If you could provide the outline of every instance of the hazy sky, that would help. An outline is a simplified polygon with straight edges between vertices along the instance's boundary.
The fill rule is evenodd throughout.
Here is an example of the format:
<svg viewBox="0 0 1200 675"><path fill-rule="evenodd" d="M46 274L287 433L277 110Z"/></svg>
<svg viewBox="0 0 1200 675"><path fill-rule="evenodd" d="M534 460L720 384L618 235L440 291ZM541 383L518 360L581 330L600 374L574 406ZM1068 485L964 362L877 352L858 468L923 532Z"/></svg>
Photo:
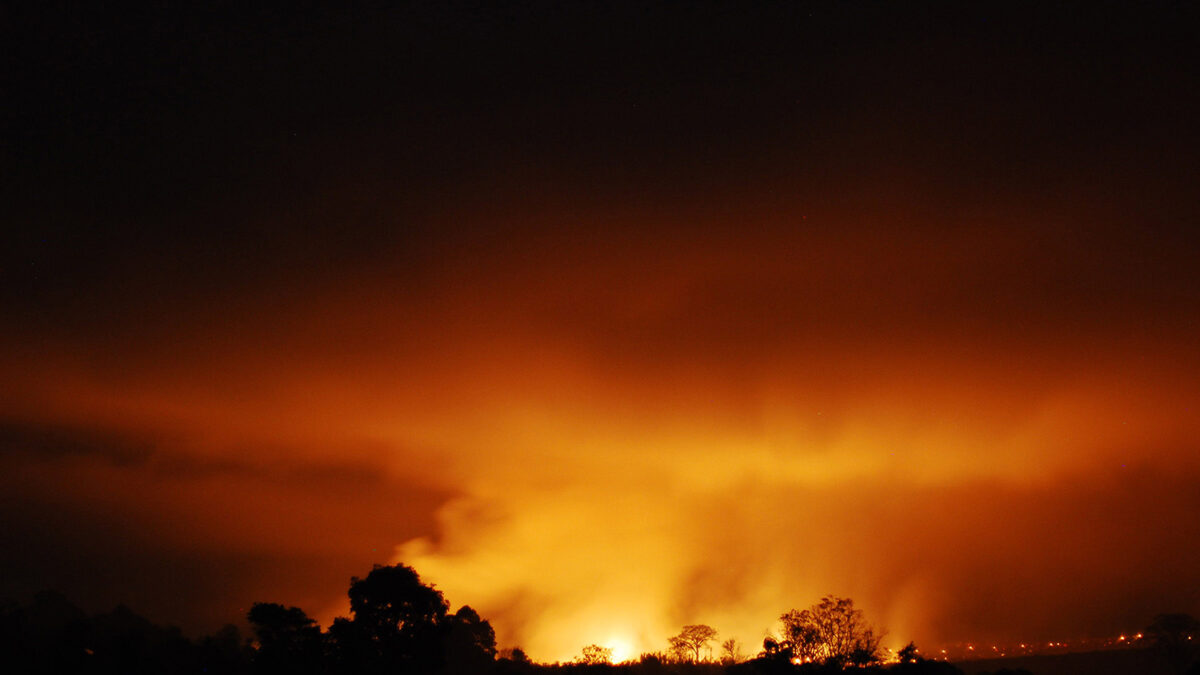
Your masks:
<svg viewBox="0 0 1200 675"><path fill-rule="evenodd" d="M662 648L683 623L708 623L755 649L780 614L831 593L852 597L894 642L1068 638L1141 628L1159 611L1200 611L1200 226L1196 8L1183 3L1072 11L1013 5L850 3L572 5L417 3L394 9L247 9L233 2L191 12L159 7L117 15L92 7L8 13L3 29L16 57L3 126L5 241L0 253L0 596L53 587L95 610L123 601L157 620L209 632L262 600L299 605L325 622L345 610L348 581L374 564L402 561L495 625L501 646L523 645L536 659L568 659L591 641L617 647L618 656Z"/></svg>

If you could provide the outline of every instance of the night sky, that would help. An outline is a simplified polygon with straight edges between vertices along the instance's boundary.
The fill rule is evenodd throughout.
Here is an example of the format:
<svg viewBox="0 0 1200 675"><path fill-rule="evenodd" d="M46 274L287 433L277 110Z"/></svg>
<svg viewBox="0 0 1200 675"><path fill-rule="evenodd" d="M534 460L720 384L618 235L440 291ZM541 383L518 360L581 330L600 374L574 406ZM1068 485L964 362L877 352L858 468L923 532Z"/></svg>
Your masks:
<svg viewBox="0 0 1200 675"><path fill-rule="evenodd" d="M535 659L567 659L591 642L615 646L618 658L660 648L685 623L708 623L755 649L780 614L831 593L853 598L896 644L1102 636L1144 627L1160 611L1200 612L1200 37L1196 3L903 3L899 2L661 3L147 3L137 10L64 2L0 10L0 208L0 598L53 587L92 611L122 603L195 635L241 619L254 600L300 605L324 623L347 610L346 585L376 563L404 562L494 623L501 647L524 646Z"/></svg>

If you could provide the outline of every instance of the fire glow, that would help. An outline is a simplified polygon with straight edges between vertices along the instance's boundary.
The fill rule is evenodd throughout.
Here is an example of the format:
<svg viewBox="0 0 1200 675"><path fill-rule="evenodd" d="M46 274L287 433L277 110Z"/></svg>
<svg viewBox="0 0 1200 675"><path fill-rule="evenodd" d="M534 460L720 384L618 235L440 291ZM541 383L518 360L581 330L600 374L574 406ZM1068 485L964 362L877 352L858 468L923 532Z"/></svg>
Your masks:
<svg viewBox="0 0 1200 675"><path fill-rule="evenodd" d="M587 642L608 645L620 659L659 649L685 623L708 623L754 652L780 614L830 593L851 598L888 633L888 646L1010 636L1018 624L1028 633L1103 630L1075 608L1115 600L1149 566L1182 580L1195 568L1194 480L1198 457L1183 440L1200 437L1193 415L1196 363L1171 341L1134 348L1119 335L1071 353L1055 340L1049 319L1037 335L950 335L914 316L888 318L886 336L858 328L882 294L898 305L918 303L955 274L907 286L819 271L777 252L829 249L834 243L795 236L728 244L698 238L664 256L662 243L630 241L598 254L544 232L486 274L470 274L467 262L445 264L431 296L383 307L391 293L368 274L248 322L264 339L257 347L234 339L229 317L163 352L152 339L97 352L90 371L70 349L36 353L41 371L10 358L2 367L25 397L7 401L14 414L153 437L151 461L119 463L64 456L80 499L104 499L169 538L182 520L233 551L278 547L314 556L324 549L306 534L314 527L340 533L329 545L364 551L396 522L422 522L368 555L405 563L493 622L502 647L522 646L536 660L568 660ZM377 502L330 502L297 521L309 499L284 484L256 485L274 467L341 466L365 466L344 476L378 491ZM827 315L819 333L808 332L805 314L782 314L772 303L782 287ZM928 259L878 249L873 264L919 280ZM224 507L266 514L239 527L220 528L208 495L219 489ZM339 570L324 597L306 596L325 623L341 611ZM354 347L331 350L327 326L373 327ZM1146 581L1140 613L1152 616L1177 588ZM340 473L304 478L338 495ZM51 494L55 475L31 472L29 485ZM211 474L167 474L180 464L218 467ZM740 278L737 304L726 304L723 287ZM1148 362L1140 357L1151 347L1179 358ZM368 505L386 502L392 516L377 520ZM947 250L976 246L968 239L936 244ZM584 321L571 311L583 302L595 318ZM575 271L557 261L563 257L589 262ZM91 495L86 485L124 486ZM1008 255L1040 260L1043 249ZM396 319L419 309L424 322ZM754 350L739 346L756 334Z"/></svg>

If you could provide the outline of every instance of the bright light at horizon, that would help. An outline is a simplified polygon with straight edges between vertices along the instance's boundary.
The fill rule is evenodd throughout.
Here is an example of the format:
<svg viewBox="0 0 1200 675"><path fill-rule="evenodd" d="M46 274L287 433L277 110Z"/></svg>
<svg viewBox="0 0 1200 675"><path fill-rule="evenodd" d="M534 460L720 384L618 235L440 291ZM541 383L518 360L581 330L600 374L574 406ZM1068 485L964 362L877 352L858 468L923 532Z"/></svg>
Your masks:
<svg viewBox="0 0 1200 675"><path fill-rule="evenodd" d="M631 642L623 637L612 637L602 645L612 650L612 663L617 664L633 659L637 656Z"/></svg>

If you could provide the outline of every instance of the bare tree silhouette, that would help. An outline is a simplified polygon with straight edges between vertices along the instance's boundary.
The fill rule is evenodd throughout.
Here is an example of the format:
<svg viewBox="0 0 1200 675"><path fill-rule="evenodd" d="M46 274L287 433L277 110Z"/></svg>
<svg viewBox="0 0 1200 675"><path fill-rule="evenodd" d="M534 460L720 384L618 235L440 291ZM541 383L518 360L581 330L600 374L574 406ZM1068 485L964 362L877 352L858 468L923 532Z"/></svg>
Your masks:
<svg viewBox="0 0 1200 675"><path fill-rule="evenodd" d="M717 637L718 631L713 627L703 624L685 625L679 634L670 638L669 641L672 651L694 662L699 662L701 658L700 653L702 648Z"/></svg>

